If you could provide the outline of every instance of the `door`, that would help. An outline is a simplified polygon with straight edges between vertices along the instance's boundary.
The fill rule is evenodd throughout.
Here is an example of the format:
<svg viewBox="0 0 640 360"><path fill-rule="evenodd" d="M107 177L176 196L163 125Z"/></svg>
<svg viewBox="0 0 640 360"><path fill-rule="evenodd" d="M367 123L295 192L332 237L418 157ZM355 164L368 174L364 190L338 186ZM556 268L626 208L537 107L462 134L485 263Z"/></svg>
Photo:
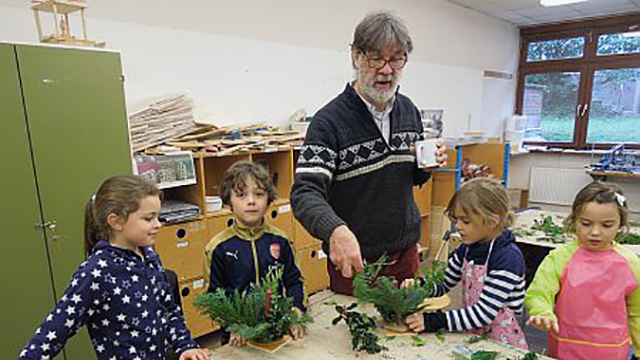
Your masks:
<svg viewBox="0 0 640 360"><path fill-rule="evenodd" d="M9 44L0 44L0 157L3 171L0 177L0 224L4 235L0 245L0 252L2 259L0 266L4 294L0 300L3 316L1 328L0 347L5 355L11 358L16 358L26 343L34 334L36 328L53 306L55 302L50 274L47 248L42 228L34 226L38 223L42 223L32 165L27 125L24 112L14 46Z"/></svg>
<svg viewBox="0 0 640 360"><path fill-rule="evenodd" d="M106 51L71 49L52 47L19 45L16 49L32 148L33 160L41 204L43 220L56 223L55 229L45 231L50 256L55 295L58 299L68 284L73 273L83 260L84 212L85 205L102 181L110 176L118 174L130 174L132 170L122 76L119 54ZM65 349L68 360L95 358L86 329L82 329L80 334L69 342Z"/></svg>

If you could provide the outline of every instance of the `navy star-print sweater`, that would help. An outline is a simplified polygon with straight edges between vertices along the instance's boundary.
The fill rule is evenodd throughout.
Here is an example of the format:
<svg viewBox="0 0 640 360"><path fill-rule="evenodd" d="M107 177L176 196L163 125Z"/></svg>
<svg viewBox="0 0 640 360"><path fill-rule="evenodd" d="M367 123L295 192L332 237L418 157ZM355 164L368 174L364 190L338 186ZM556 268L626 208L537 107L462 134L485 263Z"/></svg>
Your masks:
<svg viewBox="0 0 640 360"><path fill-rule="evenodd" d="M180 310L171 293L169 285L157 254L149 248L141 248L144 254L144 259L132 251L111 246L108 242L102 241L97 244L88 260L81 264L64 294L36 331L35 335L20 354L20 359L50 359L60 352L69 338L76 334L81 326L87 326L97 358L106 360L116 359L120 360L165 359L165 349L171 344L178 355L188 349L197 347L184 323Z"/></svg>

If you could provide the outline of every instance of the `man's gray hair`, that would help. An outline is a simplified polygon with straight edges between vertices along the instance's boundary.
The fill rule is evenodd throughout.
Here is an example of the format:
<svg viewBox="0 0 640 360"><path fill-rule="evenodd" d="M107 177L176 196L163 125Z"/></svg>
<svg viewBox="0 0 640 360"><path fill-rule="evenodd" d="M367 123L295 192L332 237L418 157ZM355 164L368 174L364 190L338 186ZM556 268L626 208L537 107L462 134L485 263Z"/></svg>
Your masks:
<svg viewBox="0 0 640 360"><path fill-rule="evenodd" d="M367 14L363 20L358 24L355 30L352 46L352 50L358 50L364 52L380 52L385 46L390 45L394 46L396 50L402 51L408 54L412 51L413 47L412 41L407 28L403 20L392 12L385 11L375 12Z"/></svg>

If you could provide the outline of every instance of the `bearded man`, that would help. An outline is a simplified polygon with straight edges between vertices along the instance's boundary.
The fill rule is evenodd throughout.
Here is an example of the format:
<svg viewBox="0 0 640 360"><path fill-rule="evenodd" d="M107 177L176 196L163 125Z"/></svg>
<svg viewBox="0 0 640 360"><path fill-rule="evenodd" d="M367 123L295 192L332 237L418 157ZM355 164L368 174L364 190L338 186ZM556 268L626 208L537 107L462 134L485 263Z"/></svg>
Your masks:
<svg viewBox="0 0 640 360"><path fill-rule="evenodd" d="M393 276L399 281L413 277L419 270L419 257L417 245L420 235L421 217L413 199L413 186L421 185L429 179L431 172L418 169L412 145L424 136L419 112L410 99L398 92L398 84L413 47L407 28L400 18L388 12L369 13L356 27L351 48L351 57L356 79L347 85L343 92L316 113L308 129L305 141L299 157L291 197L295 217L315 237L323 241L323 250L330 255L327 268L330 278L330 287L334 292L352 295L352 274L363 271L363 259L374 261L386 253L391 264L383 269L383 274ZM437 153L438 162L443 165L446 160L445 149L440 141Z"/></svg>

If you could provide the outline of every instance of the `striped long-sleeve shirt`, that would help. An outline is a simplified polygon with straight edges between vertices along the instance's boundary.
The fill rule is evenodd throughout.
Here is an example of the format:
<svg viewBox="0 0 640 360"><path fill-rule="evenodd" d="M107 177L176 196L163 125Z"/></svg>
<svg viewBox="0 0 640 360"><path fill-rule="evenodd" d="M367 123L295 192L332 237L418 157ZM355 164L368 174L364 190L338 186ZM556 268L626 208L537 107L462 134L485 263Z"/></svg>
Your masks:
<svg viewBox="0 0 640 360"><path fill-rule="evenodd" d="M487 271L478 301L473 305L463 308L445 312L447 327L449 331L464 331L484 327L492 323L501 309L506 306L517 314L521 314L523 310L523 302L525 291L525 264L523 255L515 243L515 237L511 231L507 230L500 235L495 241L489 259ZM444 281L436 285L435 296L441 296L448 292L460 281L462 276L471 276L462 273L464 259L477 265L486 264L490 242L484 242L470 245L462 245L453 253L449 259ZM468 290L463 288L463 292Z"/></svg>

